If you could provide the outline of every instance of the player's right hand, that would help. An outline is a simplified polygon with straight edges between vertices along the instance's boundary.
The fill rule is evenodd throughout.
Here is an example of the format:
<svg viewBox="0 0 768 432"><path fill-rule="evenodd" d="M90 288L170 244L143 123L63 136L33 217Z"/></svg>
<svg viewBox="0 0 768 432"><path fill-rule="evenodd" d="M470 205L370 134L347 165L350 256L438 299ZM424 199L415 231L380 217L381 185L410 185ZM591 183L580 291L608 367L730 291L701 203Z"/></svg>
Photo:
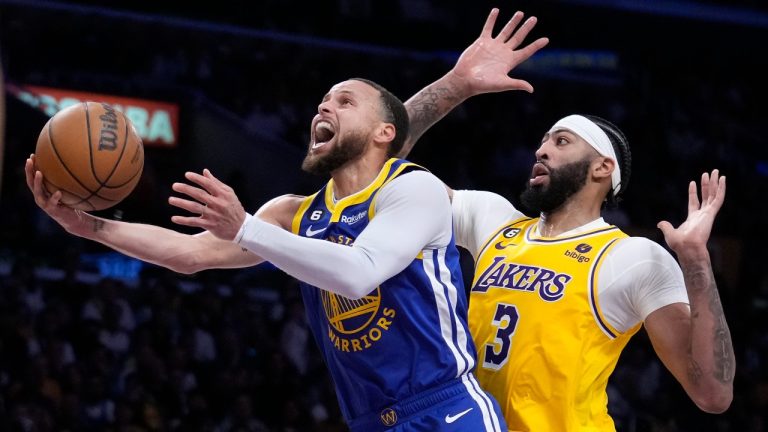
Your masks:
<svg viewBox="0 0 768 432"><path fill-rule="evenodd" d="M69 232L76 235L81 235L80 228L84 225L83 222L84 213L61 204L60 200L63 194L58 190L52 194L48 193L43 186L43 174L35 169L34 154L27 158L25 165L25 173L27 185L34 197L35 203L53 219Z"/></svg>
<svg viewBox="0 0 768 432"><path fill-rule="evenodd" d="M518 28L525 15L521 12L516 12L510 20L494 38L493 31L499 10L495 7L488 16L480 35L461 55L455 66L450 72L460 79L470 96L474 95L512 90L523 90L533 93L533 86L525 80L511 78L509 74L512 70L548 44L549 39L544 36L523 47L519 48L529 33L535 26L537 22L536 17L530 17Z"/></svg>

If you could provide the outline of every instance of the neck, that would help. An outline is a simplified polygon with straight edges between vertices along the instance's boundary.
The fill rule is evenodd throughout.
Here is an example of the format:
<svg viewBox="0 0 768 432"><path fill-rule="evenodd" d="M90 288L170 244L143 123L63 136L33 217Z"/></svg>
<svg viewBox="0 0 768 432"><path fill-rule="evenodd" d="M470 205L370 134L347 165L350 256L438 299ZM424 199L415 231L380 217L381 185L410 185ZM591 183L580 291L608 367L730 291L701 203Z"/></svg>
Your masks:
<svg viewBox="0 0 768 432"><path fill-rule="evenodd" d="M565 203L558 208L550 212L545 213L541 213L538 228L539 233L544 237L556 237L566 232L587 224L600 218L601 216L601 211L602 200L594 199L581 193L577 193L569 198Z"/></svg>
<svg viewBox="0 0 768 432"><path fill-rule="evenodd" d="M335 199L341 199L358 192L364 189L374 181L381 169L388 158L369 153L362 156L358 159L351 161L343 166L332 172L333 186L333 191Z"/></svg>

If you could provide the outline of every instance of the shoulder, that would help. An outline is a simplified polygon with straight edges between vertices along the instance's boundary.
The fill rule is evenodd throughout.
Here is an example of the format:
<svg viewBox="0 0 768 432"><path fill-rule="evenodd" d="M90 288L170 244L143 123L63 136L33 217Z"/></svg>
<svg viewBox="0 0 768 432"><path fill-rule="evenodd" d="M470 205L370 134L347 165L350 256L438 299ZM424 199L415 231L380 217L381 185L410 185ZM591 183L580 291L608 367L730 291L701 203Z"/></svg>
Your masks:
<svg viewBox="0 0 768 432"><path fill-rule="evenodd" d="M606 256L602 272L606 271L612 277L608 278L622 285L635 286L644 290L659 287L679 285L682 277L681 269L674 257L661 245L649 239L640 237L628 237L619 241L616 245Z"/></svg>
<svg viewBox="0 0 768 432"><path fill-rule="evenodd" d="M386 200L409 197L417 199L434 198L435 194L447 200L448 196L447 188L441 180L433 174L427 171L421 170L415 170L400 175L394 178L382 186L379 192L378 201L380 203Z"/></svg>
<svg viewBox="0 0 768 432"><path fill-rule="evenodd" d="M453 208L455 213L463 213L492 218L500 225L507 222L525 217L526 216L512 205L507 199L500 195L489 191L467 190L453 190L452 197Z"/></svg>
<svg viewBox="0 0 768 432"><path fill-rule="evenodd" d="M260 218L268 222L290 231L293 218L302 203L308 197L300 195L286 194L272 199L260 207L256 213Z"/></svg>
<svg viewBox="0 0 768 432"><path fill-rule="evenodd" d="M432 173L423 169L415 169L396 176L387 183L381 188L402 187L396 185L405 184L417 184L438 185L443 188L445 187L442 181Z"/></svg>
<svg viewBox="0 0 768 432"><path fill-rule="evenodd" d="M674 260L669 251L656 242L644 237L626 237L617 243L616 247L612 250L609 256L615 258L625 258L636 262L643 261L667 263Z"/></svg>

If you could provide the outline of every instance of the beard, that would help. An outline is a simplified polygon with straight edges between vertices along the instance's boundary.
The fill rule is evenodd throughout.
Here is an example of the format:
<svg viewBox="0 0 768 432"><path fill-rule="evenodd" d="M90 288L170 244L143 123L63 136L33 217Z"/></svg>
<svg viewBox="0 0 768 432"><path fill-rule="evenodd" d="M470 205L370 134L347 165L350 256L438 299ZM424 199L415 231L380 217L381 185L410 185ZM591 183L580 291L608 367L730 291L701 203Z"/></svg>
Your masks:
<svg viewBox="0 0 768 432"><path fill-rule="evenodd" d="M537 214L542 213L549 213L561 207L568 199L579 191L586 183L588 171L591 162L588 158L580 161L570 163L559 168L549 170L549 185L538 185L532 186L529 182L520 197L522 204L532 212Z"/></svg>
<svg viewBox="0 0 768 432"><path fill-rule="evenodd" d="M324 155L311 155L311 147L302 163L302 170L311 174L323 176L327 176L337 169L350 162L358 158L364 153L368 139L368 135L360 131L354 131L342 137L340 137L335 145L329 152Z"/></svg>

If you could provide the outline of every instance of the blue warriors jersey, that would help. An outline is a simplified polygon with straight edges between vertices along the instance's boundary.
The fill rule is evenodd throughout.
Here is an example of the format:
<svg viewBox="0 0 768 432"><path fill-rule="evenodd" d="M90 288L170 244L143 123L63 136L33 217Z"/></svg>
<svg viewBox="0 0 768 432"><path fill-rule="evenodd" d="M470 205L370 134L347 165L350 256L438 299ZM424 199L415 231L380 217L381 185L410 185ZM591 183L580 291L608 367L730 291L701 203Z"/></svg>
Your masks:
<svg viewBox="0 0 768 432"><path fill-rule="evenodd" d="M438 249L424 249L408 266L362 298L355 300L302 283L302 293L310 326L334 381L342 412L348 421L364 415L375 413L409 397L444 384L469 373L475 367L475 351L467 326L467 302L460 272L459 255L452 238L449 246ZM293 220L292 231L296 234L350 246L376 215L376 197L381 188L400 175L422 168L401 159L389 159L371 185L357 193L334 202L332 179L320 191L304 200Z"/></svg>

